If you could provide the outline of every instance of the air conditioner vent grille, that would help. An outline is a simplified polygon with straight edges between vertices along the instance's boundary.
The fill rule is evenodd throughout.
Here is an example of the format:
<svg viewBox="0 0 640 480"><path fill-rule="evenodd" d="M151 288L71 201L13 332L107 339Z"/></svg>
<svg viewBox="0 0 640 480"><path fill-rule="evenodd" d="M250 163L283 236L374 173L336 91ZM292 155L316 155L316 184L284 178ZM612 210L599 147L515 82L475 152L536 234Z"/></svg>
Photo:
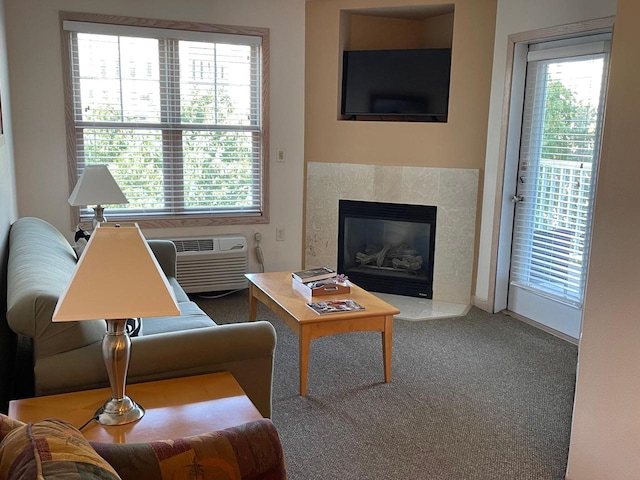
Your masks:
<svg viewBox="0 0 640 480"><path fill-rule="evenodd" d="M174 244L176 245L177 252L181 253L184 252L197 252L214 251L214 238L204 238L202 239L192 239L174 240Z"/></svg>
<svg viewBox="0 0 640 480"><path fill-rule="evenodd" d="M177 251L177 280L184 290L188 293L230 290L248 288L248 281L245 276L248 270L248 250L246 238L241 235L218 235L220 236L193 238L182 238L173 240Z"/></svg>

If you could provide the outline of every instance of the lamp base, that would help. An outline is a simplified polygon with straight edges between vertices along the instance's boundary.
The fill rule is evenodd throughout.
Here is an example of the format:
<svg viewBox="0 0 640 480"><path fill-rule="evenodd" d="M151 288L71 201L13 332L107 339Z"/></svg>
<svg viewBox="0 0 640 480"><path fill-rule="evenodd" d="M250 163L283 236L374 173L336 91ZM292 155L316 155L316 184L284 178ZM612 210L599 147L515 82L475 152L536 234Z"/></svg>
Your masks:
<svg viewBox="0 0 640 480"><path fill-rule="evenodd" d="M135 403L130 397L126 396L120 399L112 398L108 401L97 411L95 416L97 423L110 426L123 425L137 421L143 417L145 412L143 408Z"/></svg>
<svg viewBox="0 0 640 480"><path fill-rule="evenodd" d="M99 223L102 223L107 221L104 215L104 209L105 208L100 205L96 205L94 208L94 216L92 219L92 225L94 230L96 229Z"/></svg>

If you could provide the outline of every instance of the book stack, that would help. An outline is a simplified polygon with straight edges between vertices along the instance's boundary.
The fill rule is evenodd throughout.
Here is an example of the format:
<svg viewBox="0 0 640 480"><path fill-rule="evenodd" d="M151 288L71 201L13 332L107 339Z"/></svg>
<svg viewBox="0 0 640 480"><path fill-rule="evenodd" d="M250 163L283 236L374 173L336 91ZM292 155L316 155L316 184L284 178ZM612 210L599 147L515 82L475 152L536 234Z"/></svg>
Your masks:
<svg viewBox="0 0 640 480"><path fill-rule="evenodd" d="M303 295L308 299L321 296L346 294L350 293L350 287L348 281L339 279L335 270L328 267L321 267L292 273L292 285L294 289Z"/></svg>
<svg viewBox="0 0 640 480"><path fill-rule="evenodd" d="M324 266L317 268L310 269L294 272L292 274L292 278L297 281L305 283L315 281L321 280L333 277L337 275L336 271L328 267Z"/></svg>

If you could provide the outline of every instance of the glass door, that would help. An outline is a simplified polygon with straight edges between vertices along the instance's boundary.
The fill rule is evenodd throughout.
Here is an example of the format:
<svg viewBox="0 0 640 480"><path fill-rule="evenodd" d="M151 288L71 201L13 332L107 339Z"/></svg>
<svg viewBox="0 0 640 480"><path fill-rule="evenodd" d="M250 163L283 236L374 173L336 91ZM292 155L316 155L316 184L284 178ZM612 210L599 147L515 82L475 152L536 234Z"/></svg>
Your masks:
<svg viewBox="0 0 640 480"><path fill-rule="evenodd" d="M508 299L508 309L574 338L579 337L592 217L593 195L597 173L608 62L609 36L597 36L597 41L548 42L529 46L527 61L516 192L512 199L515 210L513 226Z"/></svg>

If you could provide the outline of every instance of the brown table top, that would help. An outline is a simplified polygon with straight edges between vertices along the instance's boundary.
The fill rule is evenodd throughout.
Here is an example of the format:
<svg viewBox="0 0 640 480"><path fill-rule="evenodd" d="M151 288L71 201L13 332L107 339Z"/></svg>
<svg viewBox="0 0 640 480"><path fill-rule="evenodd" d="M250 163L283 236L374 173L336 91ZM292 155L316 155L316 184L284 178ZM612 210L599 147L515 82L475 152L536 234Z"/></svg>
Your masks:
<svg viewBox="0 0 640 480"><path fill-rule="evenodd" d="M109 443L128 443L177 438L205 433L238 425L263 418L231 374L227 372L209 374L127 385L126 394L146 410L144 417L136 422L120 426L104 426L92 421L81 431L87 440ZM95 412L110 398L110 390L106 388L10 401L9 416L26 423L39 421L49 417L65 420L78 427L94 416Z"/></svg>
<svg viewBox="0 0 640 480"><path fill-rule="evenodd" d="M316 322L339 319L378 316L395 315L401 312L396 308L352 283L350 294L330 295L310 298L295 290L292 286L291 272L269 272L267 273L255 273L245 274L249 281L268 296L300 323ZM359 311L319 315L309 308L305 303L350 298L366 309Z"/></svg>

